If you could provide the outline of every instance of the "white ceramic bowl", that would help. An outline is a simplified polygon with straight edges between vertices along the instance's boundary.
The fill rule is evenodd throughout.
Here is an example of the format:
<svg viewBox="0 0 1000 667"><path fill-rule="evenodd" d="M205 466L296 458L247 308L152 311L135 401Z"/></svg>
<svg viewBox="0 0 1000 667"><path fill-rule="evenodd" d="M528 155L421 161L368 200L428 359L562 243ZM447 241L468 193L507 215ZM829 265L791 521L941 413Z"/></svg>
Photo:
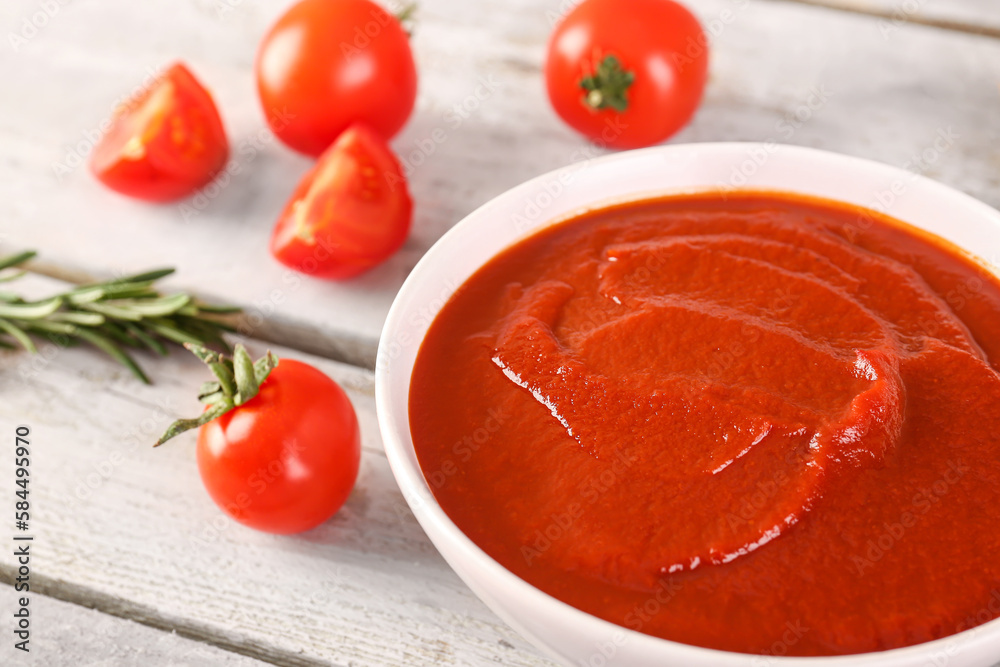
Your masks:
<svg viewBox="0 0 1000 667"><path fill-rule="evenodd" d="M989 667L1000 661L1000 619L942 640L885 652L821 658L764 657L699 648L634 632L582 612L538 590L491 559L455 526L436 502L419 468L409 430L408 393L415 356L433 318L457 287L499 251L540 228L585 209L609 203L667 193L739 188L777 190L819 196L879 210L951 241L996 265L1000 260L1000 213L957 191L907 171L851 157L799 147L744 143L708 143L659 147L617 154L573 165L539 177L502 194L463 219L427 252L403 285L389 313L379 346L376 371L376 402L384 446L396 480L418 521L453 569L491 609L541 650L565 664L588 665L711 667L829 667L878 665L885 667ZM948 147L927 149L923 162L932 163Z"/></svg>

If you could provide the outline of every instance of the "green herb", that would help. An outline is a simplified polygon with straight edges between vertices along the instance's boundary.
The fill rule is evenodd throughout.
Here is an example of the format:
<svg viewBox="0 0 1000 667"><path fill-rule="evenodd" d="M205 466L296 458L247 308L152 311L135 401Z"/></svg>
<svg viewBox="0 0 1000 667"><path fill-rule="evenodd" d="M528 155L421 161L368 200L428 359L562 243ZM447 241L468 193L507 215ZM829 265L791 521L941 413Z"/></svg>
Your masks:
<svg viewBox="0 0 1000 667"><path fill-rule="evenodd" d="M594 73L582 79L579 85L585 92L583 99L584 104L590 108L596 110L611 108L618 112L624 112L628 106L627 90L634 83L635 77L634 73L623 69L619 60L614 55L608 55L596 65Z"/></svg>
<svg viewBox="0 0 1000 667"><path fill-rule="evenodd" d="M187 348L206 364L216 377L216 381L203 383L198 399L206 405L206 410L197 418L176 420L153 446L158 446L181 433L201 426L242 405L256 396L261 385L278 363L278 358L270 352L254 363L242 344L236 344L232 359L227 359L221 354L197 345L185 344Z"/></svg>
<svg viewBox="0 0 1000 667"><path fill-rule="evenodd" d="M0 291L0 346L10 348L16 343L31 353L37 353L36 339L45 339L65 348L83 341L89 343L125 366L143 382L150 383L149 379L128 353L128 349L148 349L160 355L168 354L168 343L189 343L201 346L215 346L228 351L229 347L223 337L224 331L233 331L232 327L217 316L239 312L239 308L204 304L184 293L163 295L153 287L156 281L173 273L175 269L161 269L136 275L81 286L42 300L28 301L9 291ZM22 277L25 271L16 269L36 255L34 250L0 258L0 282L10 282Z"/></svg>
<svg viewBox="0 0 1000 667"><path fill-rule="evenodd" d="M394 13L397 20L407 35L412 38L414 28L416 11L418 6L416 2L409 2Z"/></svg>

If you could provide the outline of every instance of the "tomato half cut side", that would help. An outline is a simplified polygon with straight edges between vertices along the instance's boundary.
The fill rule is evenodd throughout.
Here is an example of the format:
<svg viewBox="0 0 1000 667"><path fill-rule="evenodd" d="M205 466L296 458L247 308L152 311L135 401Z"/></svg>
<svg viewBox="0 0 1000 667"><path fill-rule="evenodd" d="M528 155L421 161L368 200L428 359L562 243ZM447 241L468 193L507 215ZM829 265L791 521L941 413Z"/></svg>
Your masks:
<svg viewBox="0 0 1000 667"><path fill-rule="evenodd" d="M108 187L124 195L153 202L166 202L190 195L211 181L225 165L229 154L229 146L222 120L211 96L185 65L178 63L173 65L149 87L116 110L108 131L95 147L91 156L90 167L95 176Z"/></svg>
<svg viewBox="0 0 1000 667"><path fill-rule="evenodd" d="M300 272L326 279L342 279L356 276L385 260L402 246L410 230L413 206L402 167L382 137L366 126L355 124L343 133L303 178L282 213L272 235L271 252L283 264Z"/></svg>

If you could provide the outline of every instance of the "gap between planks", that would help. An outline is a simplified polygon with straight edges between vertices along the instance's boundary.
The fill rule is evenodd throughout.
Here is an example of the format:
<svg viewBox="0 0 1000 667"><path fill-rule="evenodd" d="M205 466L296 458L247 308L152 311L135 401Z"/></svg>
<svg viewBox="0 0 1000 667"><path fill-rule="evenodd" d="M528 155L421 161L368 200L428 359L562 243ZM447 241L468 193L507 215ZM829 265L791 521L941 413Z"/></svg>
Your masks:
<svg viewBox="0 0 1000 667"><path fill-rule="evenodd" d="M250 640L245 640L218 632L184 619L178 619L165 616L149 606L125 600L74 583L63 581L44 575L32 574L32 593L97 611L104 614L126 620L161 631L170 633L233 653L283 667L344 667L338 664L311 659ZM16 574L12 565L0 563L0 583L13 586Z"/></svg>
<svg viewBox="0 0 1000 667"><path fill-rule="evenodd" d="M801 5L884 19L889 21L913 24L936 28L944 30L1000 39L1000 27L983 24L979 25L943 18L922 16L917 13L903 13L875 7L867 7L856 5L847 5L826 0L768 0L770 1Z"/></svg>

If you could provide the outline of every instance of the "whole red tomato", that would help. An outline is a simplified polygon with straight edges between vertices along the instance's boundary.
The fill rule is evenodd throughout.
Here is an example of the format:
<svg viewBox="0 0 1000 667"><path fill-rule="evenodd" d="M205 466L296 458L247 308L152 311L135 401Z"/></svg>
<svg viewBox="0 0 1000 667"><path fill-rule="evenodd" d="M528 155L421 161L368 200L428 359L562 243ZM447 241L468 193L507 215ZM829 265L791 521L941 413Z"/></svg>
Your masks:
<svg viewBox="0 0 1000 667"><path fill-rule="evenodd" d="M177 63L172 66L149 87L138 96L117 109L107 132L94 148L89 166L99 180L113 190L132 197L157 202L174 200L191 194L211 181L225 165L229 154L229 145L220 116L210 94L183 64Z"/></svg>
<svg viewBox="0 0 1000 667"><path fill-rule="evenodd" d="M382 137L364 126L355 125L343 133L303 178L287 204L274 229L271 241L271 252L282 264L301 272L325 279L344 279L364 272L392 255L405 241L411 225L412 203L401 166Z"/></svg>
<svg viewBox="0 0 1000 667"><path fill-rule="evenodd" d="M341 387L313 366L294 360L282 359L261 384L255 397L202 426L198 434L197 461L203 482L213 500L234 519L255 529L280 534L289 534L308 530L327 520L342 506L353 488L359 470L360 454L359 426L353 407Z"/></svg>
<svg viewBox="0 0 1000 667"><path fill-rule="evenodd" d="M408 36L397 18L369 0L300 0L280 17L261 42L255 65L259 96L269 123L276 135L290 147L308 155L318 156L351 124L362 121L388 140L404 125L414 106L417 87L417 76Z"/></svg>
<svg viewBox="0 0 1000 667"><path fill-rule="evenodd" d="M568 13L552 34L548 46L545 73L548 95L554 108L567 124L603 146L630 148L655 144L671 136L688 122L700 102L707 77L708 55L707 39L697 19L683 6L671 0L585 0Z"/></svg>

